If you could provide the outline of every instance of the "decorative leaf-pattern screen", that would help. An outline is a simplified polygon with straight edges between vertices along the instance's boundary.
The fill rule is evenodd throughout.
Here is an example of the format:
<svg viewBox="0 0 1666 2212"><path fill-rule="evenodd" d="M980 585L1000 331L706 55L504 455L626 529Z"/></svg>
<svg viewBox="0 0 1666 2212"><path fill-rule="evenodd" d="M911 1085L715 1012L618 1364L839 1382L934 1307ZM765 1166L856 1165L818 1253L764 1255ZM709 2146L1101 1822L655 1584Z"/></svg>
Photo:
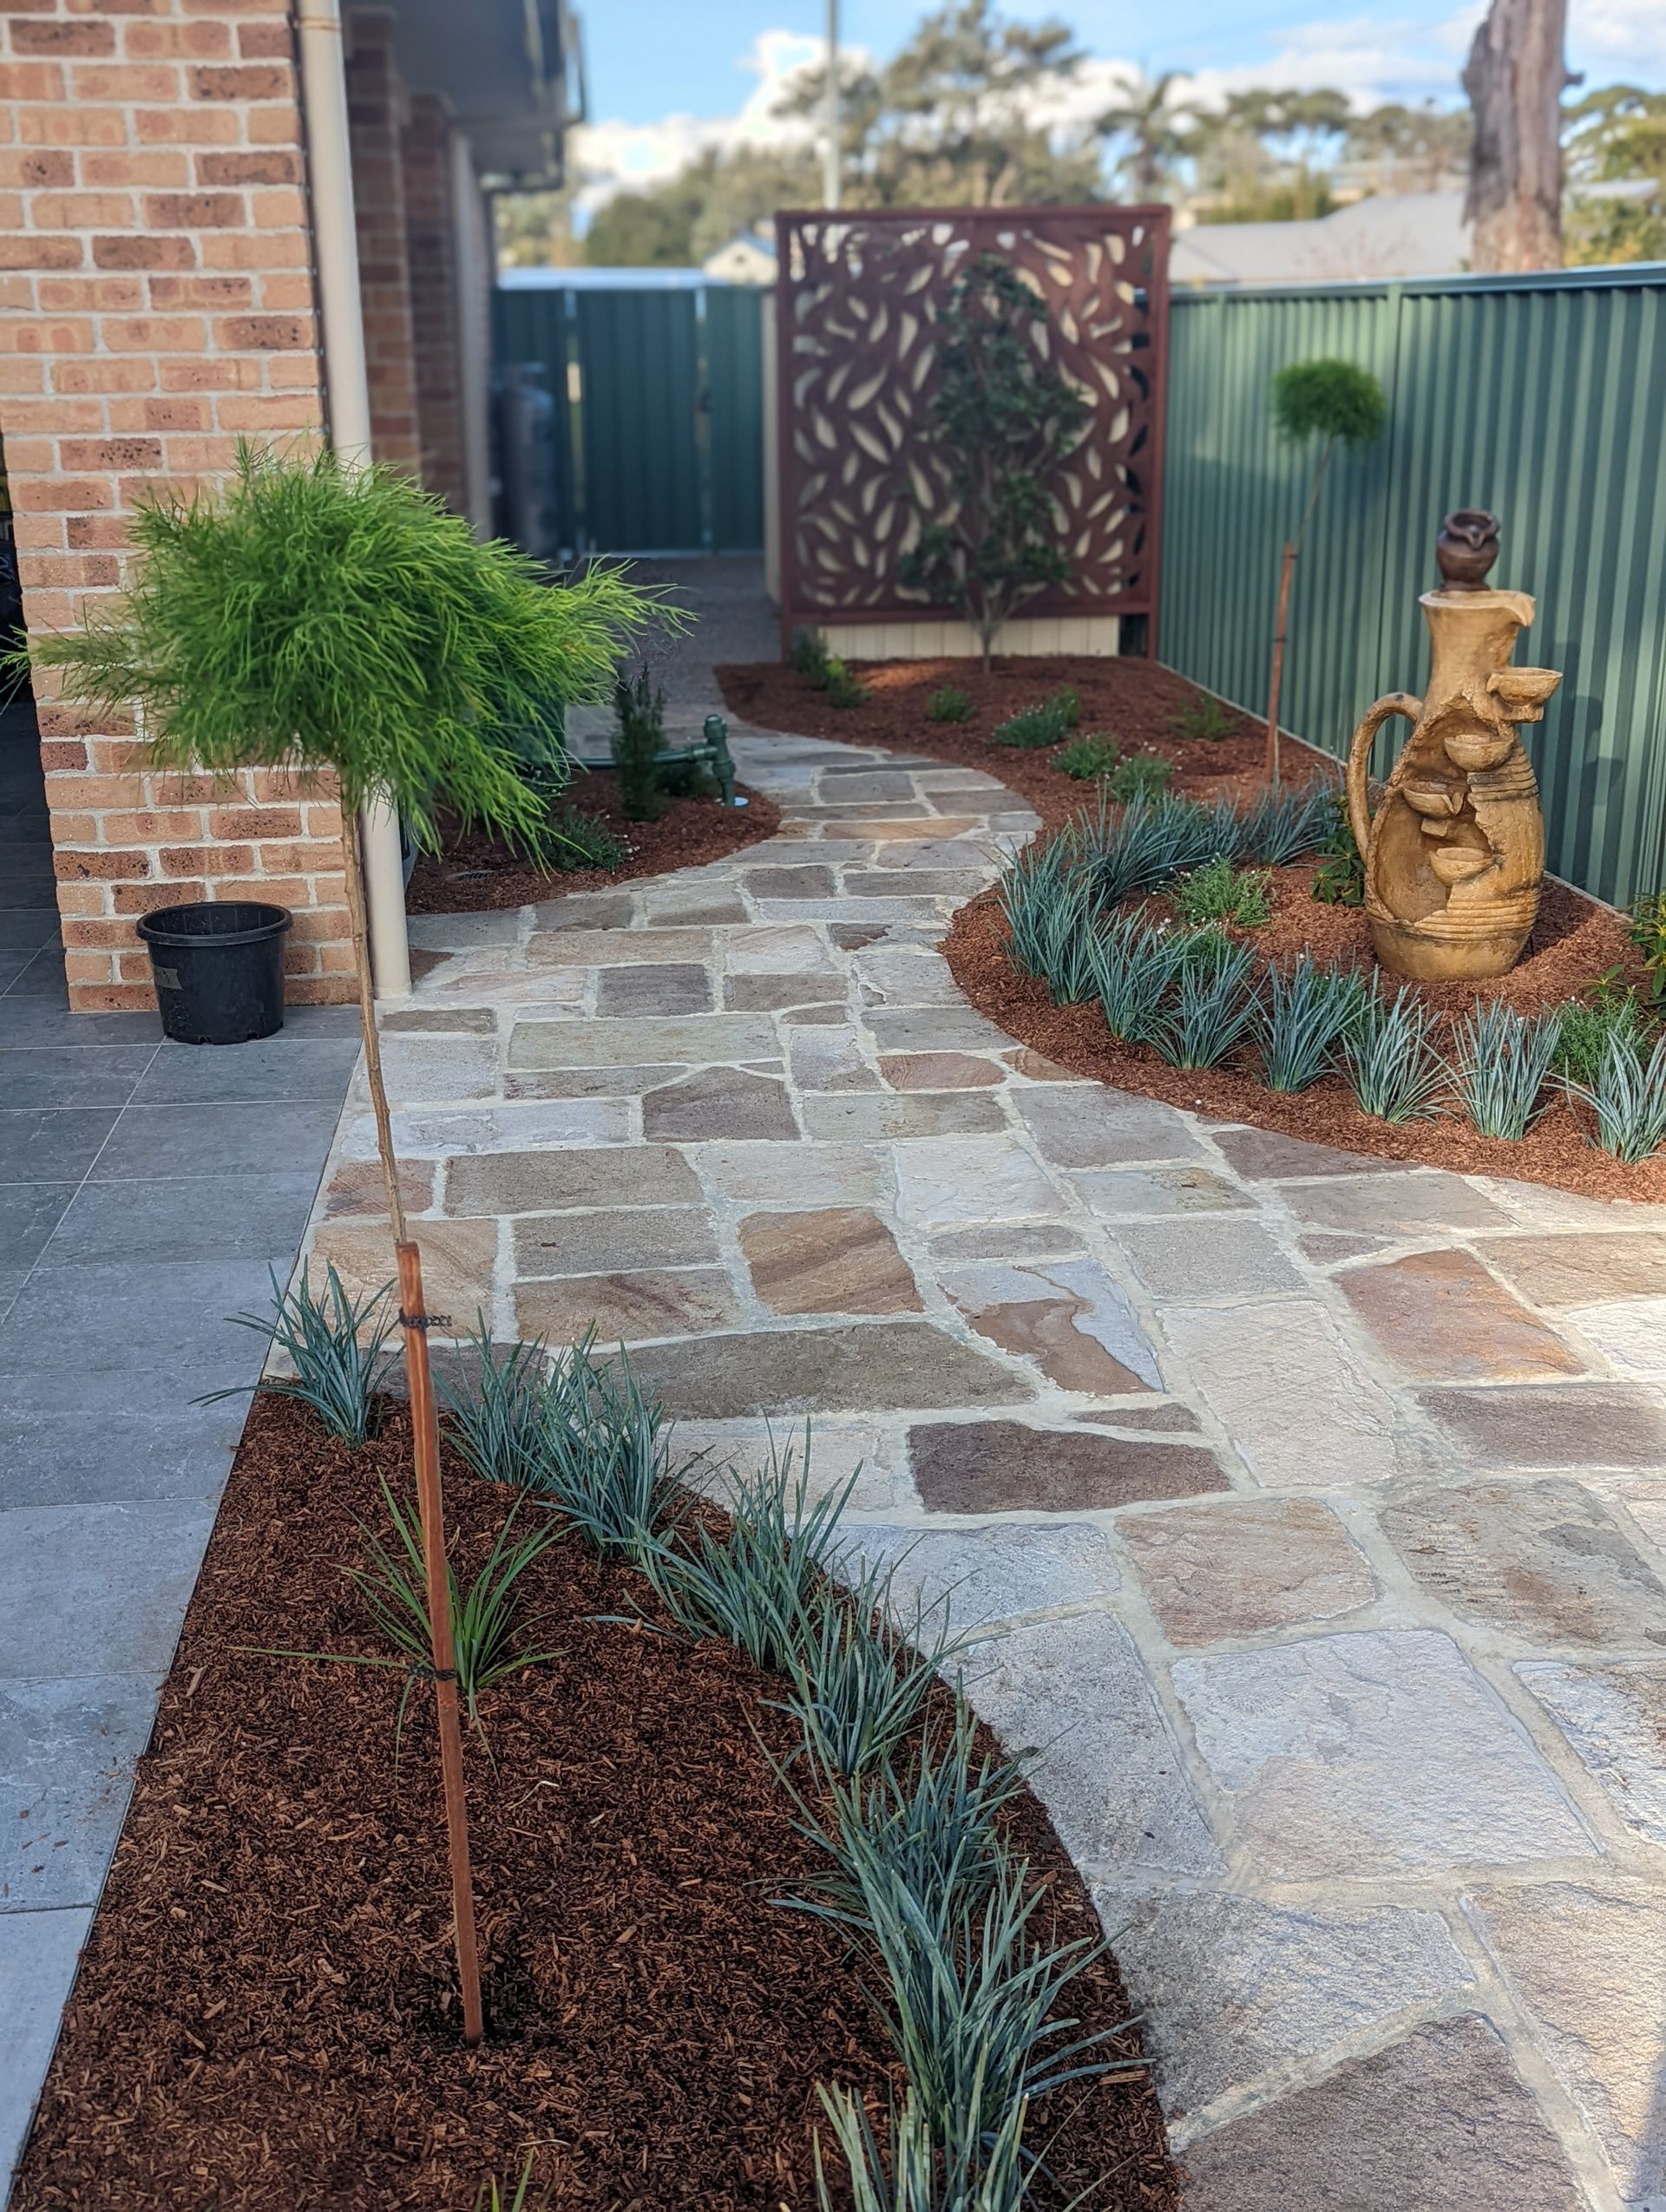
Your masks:
<svg viewBox="0 0 1666 2212"><path fill-rule="evenodd" d="M1081 390L1092 410L1084 435L1052 482L1060 543L1072 564L1068 582L1024 603L1024 615L1145 613L1154 632L1158 586L1169 210L1107 206L1072 209L815 212L778 215L778 345L783 624L909 618L940 611L896 581L897 562L924 522L953 519L948 456L930 435L935 376L935 320L958 273L975 254L995 252L1033 285L1050 311L1035 337Z"/></svg>

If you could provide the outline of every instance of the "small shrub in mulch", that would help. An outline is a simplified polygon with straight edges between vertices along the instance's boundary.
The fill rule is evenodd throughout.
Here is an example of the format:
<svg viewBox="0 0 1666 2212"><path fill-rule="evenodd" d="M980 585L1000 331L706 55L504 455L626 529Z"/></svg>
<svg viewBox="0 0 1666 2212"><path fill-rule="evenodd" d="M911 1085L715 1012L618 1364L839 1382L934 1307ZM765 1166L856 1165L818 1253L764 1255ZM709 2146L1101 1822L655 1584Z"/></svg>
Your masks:
<svg viewBox="0 0 1666 2212"><path fill-rule="evenodd" d="M549 872L541 871L523 855L477 832L452 832L438 854L419 856L409 886L406 905L411 913L438 913L510 908L716 861L774 834L780 823L779 808L766 796L740 787L749 804L731 810L709 796L672 795L656 819L647 821L627 818L621 802L617 775L609 769L577 774L567 791L567 804L584 817L589 836L604 833L623 848L625 856L617 866L566 865L581 855L555 852Z"/></svg>
<svg viewBox="0 0 1666 2212"><path fill-rule="evenodd" d="M508 2199L530 2159L529 2205L770 2212L816 2203L811 2138L820 2126L835 2204L849 2201L817 2085L862 2099L879 2126L902 2080L867 1986L876 1965L836 1921L776 1906L826 1866L802 1825L825 1802L792 1764L801 1807L777 1778L803 1740L783 1684L718 1638L679 1635L644 1576L565 1535L528 1562L517 1582L528 1648L554 1655L481 1697L482 1735L466 1738L489 2033L472 2052L458 2036L430 1707L414 1697L395 1759L399 1674L259 1652L374 1651L361 1598L344 1572L379 1520L378 1477L403 1495L410 1447L405 1410L385 1404L366 1444L351 1451L295 1401L263 1397L251 1412L16 2188L16 2209L213 2206L217 2212L465 2212L493 2176ZM1027 2202L1046 2212L1079 2200L1105 2212L1177 2212L1179 2196L1154 2095L1140 2069L1068 2084L1040 2100L1026 2134L1046 2162ZM1024 1792L1003 1817L1009 1842L1046 1884L1037 1930L1048 1944L1099 1936L1092 1905L1035 1801ZM498 1541L514 1492L474 1475L447 1445L448 1503L458 1581L466 1590ZM1128 2012L1112 1963L1102 1955L1070 1989L1083 2033L1119 2026ZM1137 2058L1138 2032L1122 2026L1110 2051Z"/></svg>

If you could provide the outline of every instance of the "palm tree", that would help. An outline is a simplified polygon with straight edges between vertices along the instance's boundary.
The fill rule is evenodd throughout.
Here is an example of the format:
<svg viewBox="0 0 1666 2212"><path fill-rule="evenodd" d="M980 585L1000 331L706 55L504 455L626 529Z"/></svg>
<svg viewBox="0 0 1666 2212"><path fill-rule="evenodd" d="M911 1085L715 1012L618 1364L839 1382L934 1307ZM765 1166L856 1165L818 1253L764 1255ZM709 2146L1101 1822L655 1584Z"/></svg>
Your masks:
<svg viewBox="0 0 1666 2212"><path fill-rule="evenodd" d="M1125 142L1125 149L1118 164L1118 173L1129 182L1136 198L1145 202L1160 200L1173 180L1177 163L1192 152L1196 132L1194 113L1185 101L1173 95L1179 72L1164 71L1154 79L1138 74L1131 81L1121 101L1101 115L1094 127L1100 136Z"/></svg>

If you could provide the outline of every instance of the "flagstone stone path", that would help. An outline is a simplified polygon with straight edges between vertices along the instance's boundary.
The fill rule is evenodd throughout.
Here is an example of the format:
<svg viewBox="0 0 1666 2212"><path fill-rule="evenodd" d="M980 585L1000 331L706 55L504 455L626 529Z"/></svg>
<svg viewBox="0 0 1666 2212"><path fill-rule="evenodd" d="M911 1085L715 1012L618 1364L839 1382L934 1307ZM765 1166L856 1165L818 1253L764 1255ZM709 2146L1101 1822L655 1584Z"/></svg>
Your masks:
<svg viewBox="0 0 1666 2212"><path fill-rule="evenodd" d="M1035 823L991 778L924 759L746 732L734 741L744 778L783 804L780 834L707 868L506 913L417 919L417 996L384 1018L389 1075L433 1307L497 1335L621 1339L693 1447L761 1448L765 1429L813 1416L817 1482L857 1477L851 1508L866 1551L983 1633L966 1659L970 1693L1010 1744L1035 1747L1034 1781L1098 1898L1147 2027L1195 2212L1605 2212L1658 2199L1666 2140L1666 1215L1381 1162L1206 1120L1069 1077L964 1005L936 946L956 905L984 886ZM342 1123L311 1247L364 1284L385 1278L388 1250L362 1096Z"/></svg>

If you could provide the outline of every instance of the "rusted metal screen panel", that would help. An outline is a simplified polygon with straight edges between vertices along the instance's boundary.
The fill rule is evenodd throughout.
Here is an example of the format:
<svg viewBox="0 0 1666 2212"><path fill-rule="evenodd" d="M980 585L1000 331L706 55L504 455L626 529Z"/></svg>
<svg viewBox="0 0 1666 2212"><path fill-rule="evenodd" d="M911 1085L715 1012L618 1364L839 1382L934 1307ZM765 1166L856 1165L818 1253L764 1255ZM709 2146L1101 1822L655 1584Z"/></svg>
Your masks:
<svg viewBox="0 0 1666 2212"><path fill-rule="evenodd" d="M923 524L953 519L948 455L930 436L936 370L932 330L958 274L977 253L995 252L1029 280L1051 310L1046 344L1091 405L1089 426L1053 482L1062 541L1072 565L1068 582L1023 603L1025 616L1143 614L1156 621L1160 553L1169 211L1164 208L1099 206L1075 209L817 212L777 216L783 620L830 625L948 612L897 583L897 563Z"/></svg>
<svg viewBox="0 0 1666 2212"><path fill-rule="evenodd" d="M1545 797L1551 867L1600 895L1620 900L1666 882L1666 446L1658 431L1666 387L1666 269L1176 296L1171 322L1162 658L1241 705L1263 712L1279 549L1299 514L1309 464L1278 448L1268 416L1268 380L1285 363L1331 353L1373 368L1390 396L1390 429L1375 449L1341 465L1298 570L1284 690L1287 725L1339 757L1363 708L1387 690L1420 690L1429 655L1416 596L1436 581L1432 550L1442 514L1459 506L1489 507L1503 518L1503 551L1493 579L1532 592L1538 612L1518 656L1564 671L1542 724L1523 731Z"/></svg>

